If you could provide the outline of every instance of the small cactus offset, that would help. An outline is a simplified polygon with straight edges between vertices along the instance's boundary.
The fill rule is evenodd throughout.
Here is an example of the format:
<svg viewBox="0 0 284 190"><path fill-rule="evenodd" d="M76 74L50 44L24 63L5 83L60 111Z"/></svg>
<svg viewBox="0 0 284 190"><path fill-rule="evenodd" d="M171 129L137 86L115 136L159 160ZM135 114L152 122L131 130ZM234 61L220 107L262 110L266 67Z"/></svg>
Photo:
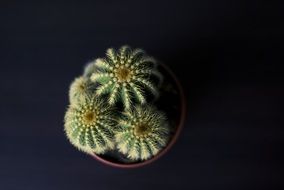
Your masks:
<svg viewBox="0 0 284 190"><path fill-rule="evenodd" d="M89 96L94 92L95 88L94 84L91 81L86 78L82 76L77 78L71 83L69 91L69 99L70 103L74 105L84 101L85 97L88 96Z"/></svg>
<svg viewBox="0 0 284 190"><path fill-rule="evenodd" d="M84 69L83 76L89 79L90 79L91 75L95 72L96 72L97 68L96 67L95 61L92 61L90 62L86 65Z"/></svg>
<svg viewBox="0 0 284 190"><path fill-rule="evenodd" d="M113 117L112 109L101 100L95 97L89 98L90 97L85 97L84 101L80 102L77 104L71 104L66 113L65 118L65 131L67 136L72 144L79 149L87 153L95 153L99 154L103 153L107 150L114 148L114 140L113 142L115 123Z"/></svg>
<svg viewBox="0 0 284 190"><path fill-rule="evenodd" d="M150 92L157 97L159 93L157 86L154 81L154 77L158 81L162 81L162 76L156 68L156 61L152 58L146 55L144 51L140 49L136 49L132 50L129 46L122 46L117 53L114 49L108 49L106 53L107 57L102 59L102 58L95 60L95 64L93 66L97 66L97 70L92 74L90 79L94 82L99 84L99 85L95 93L99 96L106 94L108 95L108 104L113 105L119 101L123 103L125 109L130 109L134 99L141 104L146 104L146 92ZM88 66L91 68L92 65Z"/></svg>
<svg viewBox="0 0 284 190"><path fill-rule="evenodd" d="M123 117L119 120L118 125L119 130L115 136L117 144L119 151L126 155L129 159L134 160L145 160L157 154L162 148L166 146L169 136L169 127L165 115L154 108L150 106L143 107L139 106L132 111L125 112Z"/></svg>

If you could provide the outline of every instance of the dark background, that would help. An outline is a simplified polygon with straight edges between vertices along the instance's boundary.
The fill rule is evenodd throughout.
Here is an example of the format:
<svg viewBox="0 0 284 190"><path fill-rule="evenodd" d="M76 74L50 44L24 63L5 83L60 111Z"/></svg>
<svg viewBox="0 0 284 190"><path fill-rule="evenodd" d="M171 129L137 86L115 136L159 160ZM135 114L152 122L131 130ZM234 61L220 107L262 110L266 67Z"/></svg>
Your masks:
<svg viewBox="0 0 284 190"><path fill-rule="evenodd" d="M154 189L273 189L283 187L283 147L284 143L283 116L283 71L280 66L283 62L283 42L281 38L283 34L283 6L273 1L268 1L206 0L169 1L96 0L91 1L68 1L64 2L54 1L41 2L37 1L0 1L0 165L0 190L26 190L131 189L137 190ZM187 119L183 132L175 146L163 158L144 168L128 170L112 168L102 164L72 147L65 137L63 130L63 118L68 102L68 87L73 78L81 74L84 64L94 58L103 56L108 47L118 47L125 44L143 48L150 54L164 62L177 74L186 92L188 107Z"/></svg>

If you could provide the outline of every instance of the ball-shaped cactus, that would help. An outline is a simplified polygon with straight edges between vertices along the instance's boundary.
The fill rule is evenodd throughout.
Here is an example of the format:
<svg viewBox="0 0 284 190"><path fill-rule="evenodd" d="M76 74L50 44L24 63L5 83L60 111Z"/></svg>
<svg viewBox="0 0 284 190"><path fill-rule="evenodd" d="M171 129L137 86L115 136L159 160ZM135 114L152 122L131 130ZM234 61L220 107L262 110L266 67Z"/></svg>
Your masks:
<svg viewBox="0 0 284 190"><path fill-rule="evenodd" d="M131 160L145 160L157 154L162 148L166 146L169 138L169 125L164 114L153 107L149 106L137 106L134 110L125 112L123 117L119 120L118 125L118 131L115 135L118 150L125 155Z"/></svg>
<svg viewBox="0 0 284 190"><path fill-rule="evenodd" d="M95 153L100 154L105 152L105 151L113 149L115 145L114 138L114 131L115 123L112 109L101 100L94 96L92 97L85 97L81 102L77 102L77 104L71 104L68 109L65 116L65 122L64 126L66 134L71 143L80 150L90 154Z"/></svg>
<svg viewBox="0 0 284 190"><path fill-rule="evenodd" d="M95 88L94 84L89 80L88 79L88 78L81 76L82 77L75 78L75 80L71 83L69 91L69 100L71 104L78 104L79 102L83 102L86 96L90 96L94 92Z"/></svg>
<svg viewBox="0 0 284 190"><path fill-rule="evenodd" d="M97 68L95 62L96 64L95 60L93 61L89 61L91 62L87 63L85 67L84 66L83 76L89 79L94 72L96 72Z"/></svg>
<svg viewBox="0 0 284 190"><path fill-rule="evenodd" d="M128 109L132 107L134 100L140 104L146 103L146 93L147 91L151 93L157 97L159 93L156 80L158 83L162 80L162 76L156 67L156 61L152 58L146 55L144 51L140 49L136 49L132 50L129 46L122 46L117 53L114 49L108 49L106 54L106 58L102 58L95 60L94 65L90 64L88 70L89 72L92 65L98 68L96 70L92 68L93 72L90 78L92 82L98 83L96 94L100 96L104 94L108 95L108 104L113 105L119 101L123 103L125 109Z"/></svg>

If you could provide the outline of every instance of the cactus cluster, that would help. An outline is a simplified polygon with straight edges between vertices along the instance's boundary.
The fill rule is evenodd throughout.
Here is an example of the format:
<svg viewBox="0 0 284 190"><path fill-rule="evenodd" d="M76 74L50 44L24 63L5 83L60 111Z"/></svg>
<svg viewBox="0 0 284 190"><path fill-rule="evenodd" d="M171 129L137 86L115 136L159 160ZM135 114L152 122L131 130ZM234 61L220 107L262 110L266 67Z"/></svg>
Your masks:
<svg viewBox="0 0 284 190"><path fill-rule="evenodd" d="M165 114L157 109L149 100L151 98L159 98L159 86L164 78L157 68L157 64L155 60L147 55L143 50L139 49L132 50L129 46L122 46L117 52L112 48L107 50L105 58L99 58L89 63L85 68L83 74L71 83L69 91L69 100L70 104L65 115L64 127L67 137L71 143L80 150L90 154L103 154L109 151L117 151L124 155L131 161L146 160L159 153L162 148L166 146L169 138L169 125ZM119 102L123 107L118 106Z"/></svg>

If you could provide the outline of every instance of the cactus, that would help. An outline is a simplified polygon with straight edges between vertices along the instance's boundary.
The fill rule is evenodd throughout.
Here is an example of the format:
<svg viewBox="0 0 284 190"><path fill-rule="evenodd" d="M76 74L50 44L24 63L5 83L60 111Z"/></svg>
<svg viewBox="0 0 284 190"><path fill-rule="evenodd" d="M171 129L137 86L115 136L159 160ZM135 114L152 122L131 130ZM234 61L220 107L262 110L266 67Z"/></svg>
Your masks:
<svg viewBox="0 0 284 190"><path fill-rule="evenodd" d="M169 127L165 115L156 109L151 106L137 106L133 111L129 111L125 112L123 117L118 121L118 130L115 136L118 150L132 160L145 160L157 154L162 148L166 146L169 136Z"/></svg>
<svg viewBox="0 0 284 190"><path fill-rule="evenodd" d="M95 153L100 154L106 151L114 148L114 128L115 124L112 109L101 100L94 96L91 97L85 96L86 97L76 104L71 104L68 109L65 116L65 123L64 125L66 134L71 143L80 150L90 154Z"/></svg>
<svg viewBox="0 0 284 190"><path fill-rule="evenodd" d="M106 57L97 59L88 63L84 69L83 75L74 79L70 86L69 93L69 98L70 104L66 112L64 120L64 129L67 137L71 143L78 149L89 154L94 154L106 155L125 163L146 160L158 154L167 144L170 137L170 128L165 114L156 108L150 102L149 97L159 97L159 87L164 77L158 72L156 60L146 55L144 51L140 49L132 49L127 46L123 46L117 52L112 48L107 50ZM123 107L119 106L122 102Z"/></svg>
<svg viewBox="0 0 284 190"><path fill-rule="evenodd" d="M156 61L152 58L146 55L144 51L140 49L133 50L127 46L122 46L117 53L114 49L108 49L106 54L106 58L102 58L95 60L94 65L90 64L85 73L89 73L89 71L94 71L90 78L94 82L99 84L95 93L99 96L104 94L108 95L108 100L109 105L113 105L119 101L123 103L125 109L129 109L132 107L134 100L140 104L146 104L146 91L150 92L156 97L158 97L159 93L157 85L154 81L158 81L158 84L162 80L162 76L156 68ZM91 66L96 66L96 70Z"/></svg>
<svg viewBox="0 0 284 190"><path fill-rule="evenodd" d="M92 62L87 63L84 69L83 76L89 79L94 72L96 72L97 68L96 69L95 61L90 61Z"/></svg>
<svg viewBox="0 0 284 190"><path fill-rule="evenodd" d="M94 84L89 80L86 78L82 76L81 77L75 78L75 80L71 83L69 91L69 100L71 104L76 105L74 104L78 104L83 101L84 101L85 97L88 96L89 96L94 92L95 88Z"/></svg>

